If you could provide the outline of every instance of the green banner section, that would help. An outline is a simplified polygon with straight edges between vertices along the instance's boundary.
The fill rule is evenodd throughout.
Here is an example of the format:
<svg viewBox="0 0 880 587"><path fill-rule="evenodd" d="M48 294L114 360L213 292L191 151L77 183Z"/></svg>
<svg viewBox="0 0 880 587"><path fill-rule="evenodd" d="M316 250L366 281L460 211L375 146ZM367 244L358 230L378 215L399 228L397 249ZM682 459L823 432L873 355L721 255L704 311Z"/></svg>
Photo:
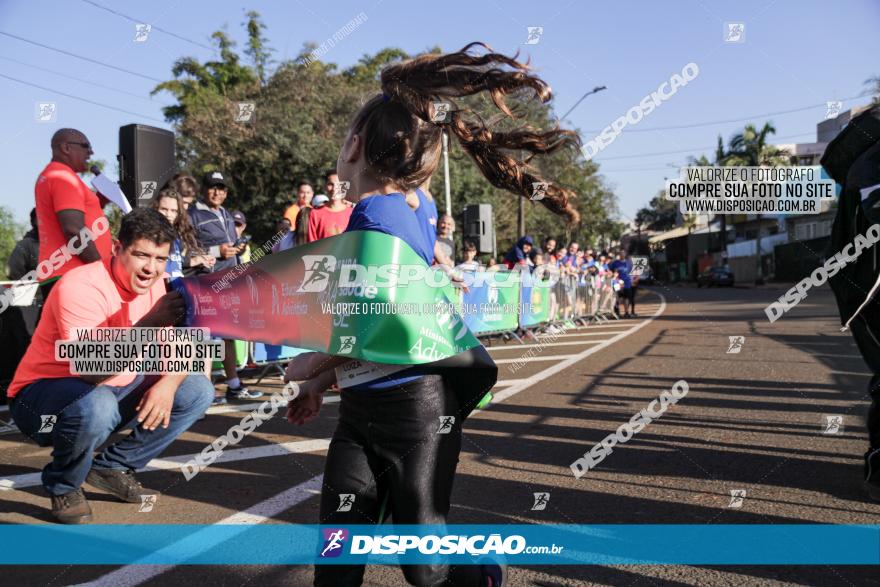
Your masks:
<svg viewBox="0 0 880 587"><path fill-rule="evenodd" d="M210 328L214 336L297 347L379 363L410 365L437 362L481 345L457 311L458 303L444 273L431 269L402 239L372 231L356 231L317 241L286 251L269 255L252 264L238 266L228 271L177 280L174 285L187 297L187 326Z"/></svg>

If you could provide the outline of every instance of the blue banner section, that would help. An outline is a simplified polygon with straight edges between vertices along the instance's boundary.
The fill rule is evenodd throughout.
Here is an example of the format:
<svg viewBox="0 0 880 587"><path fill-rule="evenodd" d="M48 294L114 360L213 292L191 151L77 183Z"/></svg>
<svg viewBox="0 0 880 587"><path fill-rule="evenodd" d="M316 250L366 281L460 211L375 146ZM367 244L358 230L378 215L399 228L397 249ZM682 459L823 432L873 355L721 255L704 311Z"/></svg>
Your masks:
<svg viewBox="0 0 880 587"><path fill-rule="evenodd" d="M43 525L0 525L0 565L77 564L108 565L145 564L179 564L230 565L247 564L291 565L310 564L387 564L444 562L462 564L477 563L489 558L517 565L579 564L822 565L880 565L880 525L553 525L333 526L273 524L249 525L139 525L69 526Z"/></svg>

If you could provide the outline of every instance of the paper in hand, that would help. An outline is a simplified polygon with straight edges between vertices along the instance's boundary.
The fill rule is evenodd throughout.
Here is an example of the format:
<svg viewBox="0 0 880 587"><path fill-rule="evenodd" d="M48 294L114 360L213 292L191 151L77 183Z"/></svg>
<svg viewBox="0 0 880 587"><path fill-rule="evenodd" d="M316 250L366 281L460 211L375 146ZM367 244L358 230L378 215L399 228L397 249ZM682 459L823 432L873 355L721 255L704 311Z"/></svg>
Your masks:
<svg viewBox="0 0 880 587"><path fill-rule="evenodd" d="M123 213L127 214L132 211L132 207L128 200L117 184L108 178L103 174L97 174L91 181L92 186L105 197L122 209Z"/></svg>

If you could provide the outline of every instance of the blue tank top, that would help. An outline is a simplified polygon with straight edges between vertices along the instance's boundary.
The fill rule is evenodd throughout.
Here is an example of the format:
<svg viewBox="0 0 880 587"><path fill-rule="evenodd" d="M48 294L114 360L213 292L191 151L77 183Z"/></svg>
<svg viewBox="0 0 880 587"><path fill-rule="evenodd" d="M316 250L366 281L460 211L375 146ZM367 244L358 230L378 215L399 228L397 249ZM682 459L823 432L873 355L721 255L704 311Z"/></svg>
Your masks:
<svg viewBox="0 0 880 587"><path fill-rule="evenodd" d="M405 195L400 192L383 195L379 194L366 197L357 204L352 212L346 231L373 230L397 237L406 242L429 266L433 260L433 241L429 244L427 240L427 232L416 212L407 204ZM354 391L366 391L387 389L417 380L423 376L420 367L416 366L347 389ZM420 198L420 209L427 198L422 194Z"/></svg>
<svg viewBox="0 0 880 587"><path fill-rule="evenodd" d="M433 264L433 251L435 243L437 239L437 229L438 213L436 203L431 199L421 190L417 188L416 193L419 199L419 208L415 211L426 241L431 249L431 260L429 264Z"/></svg>

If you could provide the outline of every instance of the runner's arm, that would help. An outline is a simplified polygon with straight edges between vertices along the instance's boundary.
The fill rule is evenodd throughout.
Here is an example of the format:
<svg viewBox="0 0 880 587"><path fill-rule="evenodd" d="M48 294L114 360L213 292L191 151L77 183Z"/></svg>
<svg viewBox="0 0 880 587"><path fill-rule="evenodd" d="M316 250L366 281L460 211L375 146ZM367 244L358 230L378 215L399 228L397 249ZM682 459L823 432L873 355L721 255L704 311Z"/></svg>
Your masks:
<svg viewBox="0 0 880 587"><path fill-rule="evenodd" d="M290 381L300 381L312 379L323 373L328 371L335 372L335 368L347 362L351 361L351 357L338 356L334 356L318 352L301 354L294 358L288 363L285 374L285 382Z"/></svg>

